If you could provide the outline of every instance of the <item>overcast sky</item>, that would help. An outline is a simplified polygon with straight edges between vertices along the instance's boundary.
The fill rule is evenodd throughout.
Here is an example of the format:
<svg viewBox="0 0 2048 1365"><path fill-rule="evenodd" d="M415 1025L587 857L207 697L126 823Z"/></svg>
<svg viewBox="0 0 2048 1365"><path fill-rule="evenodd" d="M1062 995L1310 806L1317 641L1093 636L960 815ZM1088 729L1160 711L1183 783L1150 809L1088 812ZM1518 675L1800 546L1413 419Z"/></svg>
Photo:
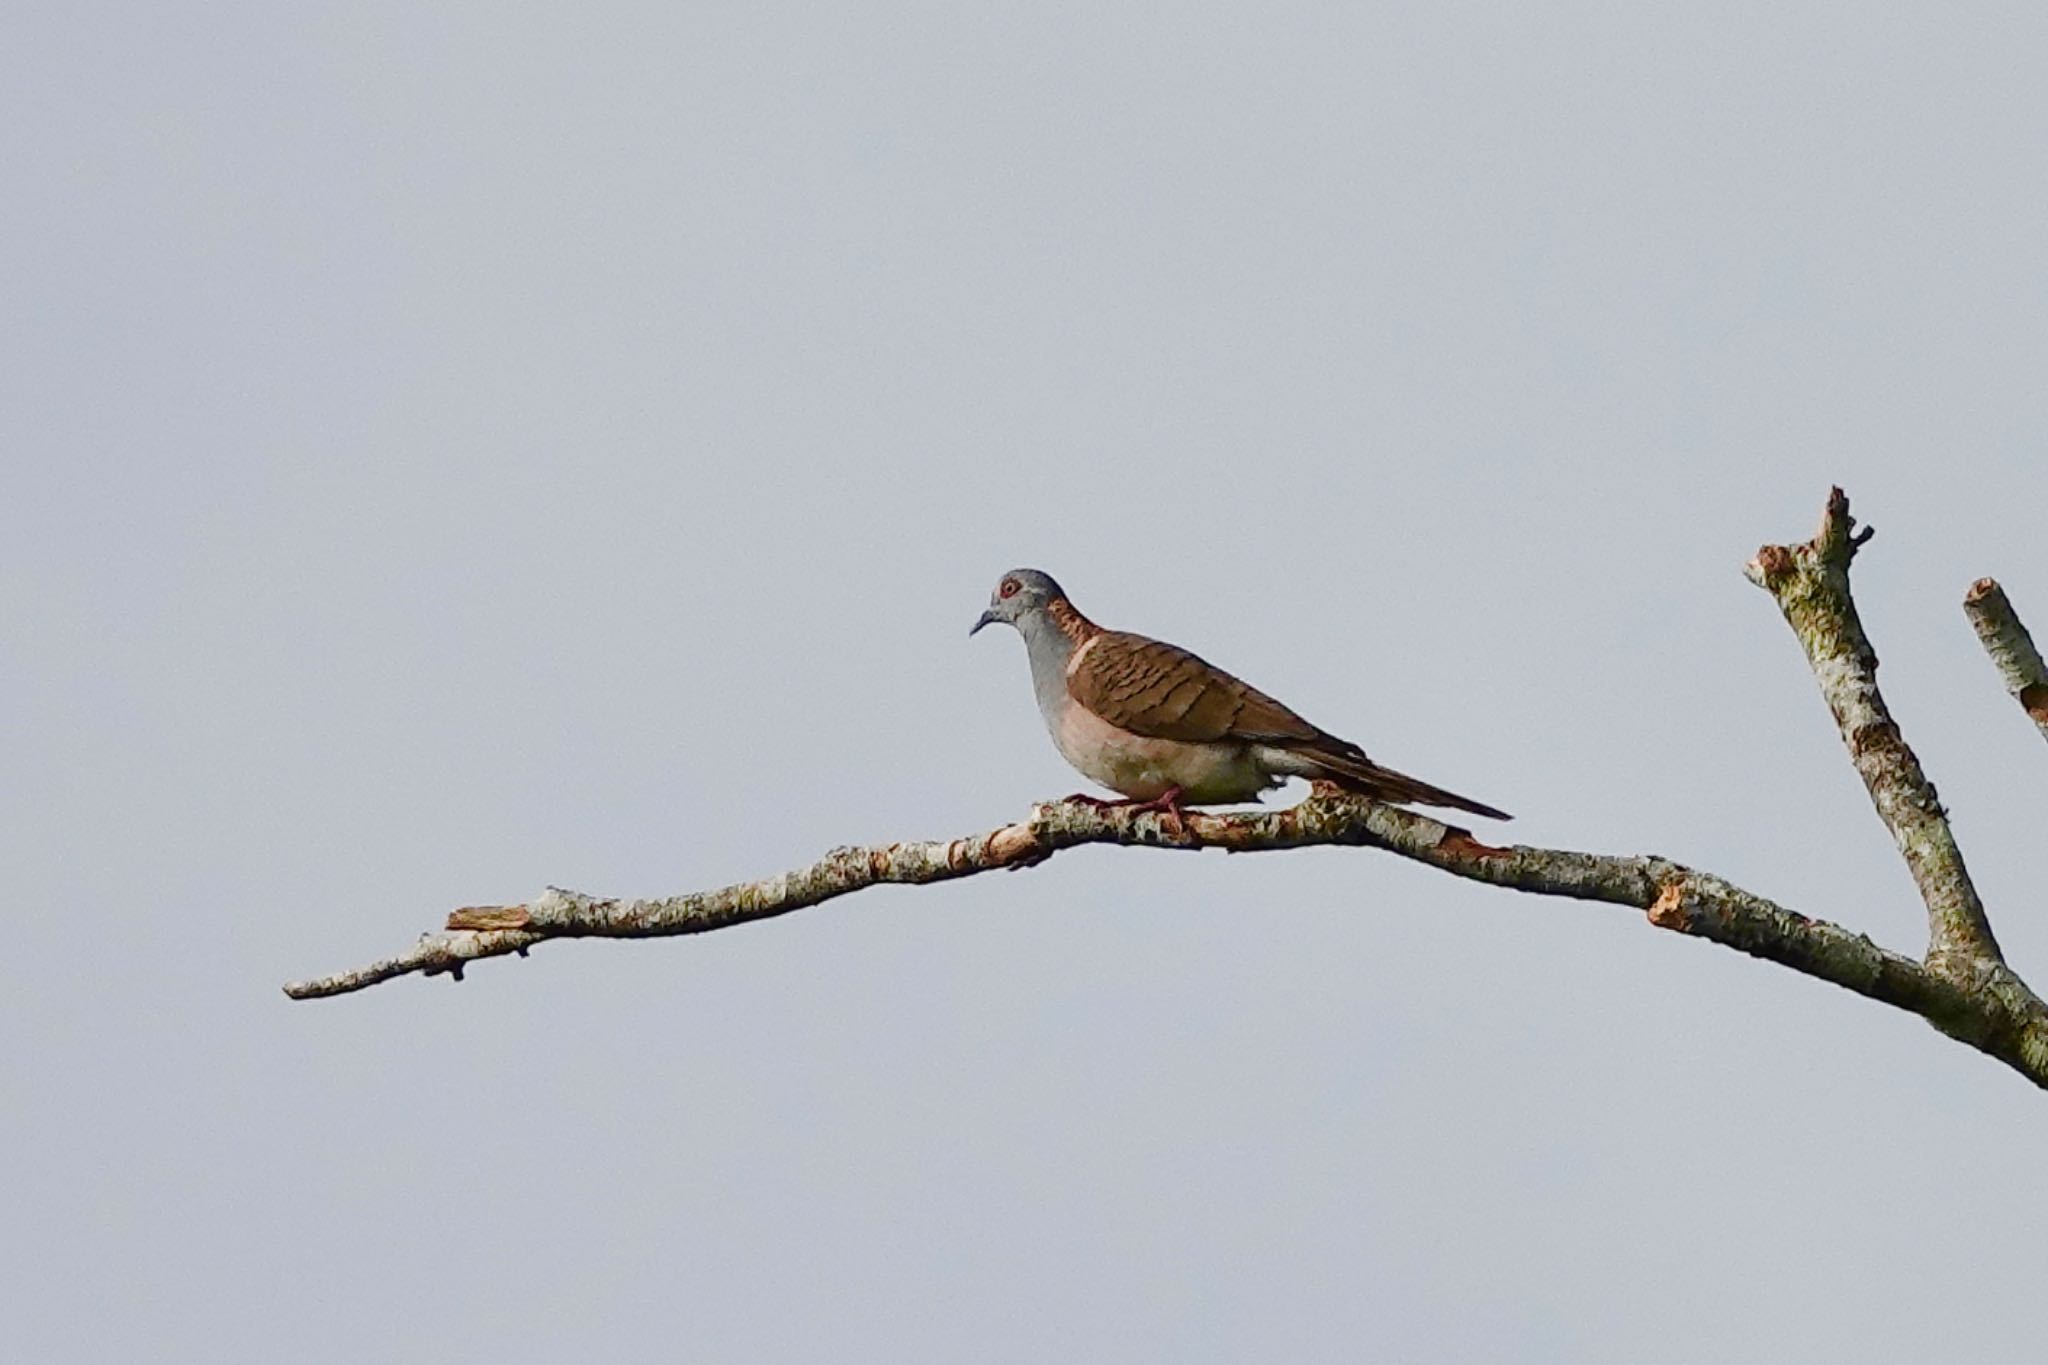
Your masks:
<svg viewBox="0 0 2048 1365"><path fill-rule="evenodd" d="M14 5L4 25L0 225L0 828L9 907L0 976L0 1327L20 1361L1839 1361L2042 1352L2048 1098L1902 1013L1605 908L1477 887L1365 850L1240 857L1087 848L1025 873L869 894L690 941L559 944L469 974L296 1005L278 984L396 952L455 906L574 889L656 895L774 873L843 843L984 831L1078 785L1043 734L1015 637L964 634L1004 568L1043 566L1098 620L1186 643L1396 766L1515 811L1518 840L1679 858L1917 953L1923 915L1775 607L1738 572L1759 543L1808 536L1831 481L1879 531L1855 577L1893 706L1936 781L2012 961L2048 985L2048 752L1994 678L1958 607L1971 579L1994 573L2048 639L2048 18L2039 5L722 5Z"/></svg>

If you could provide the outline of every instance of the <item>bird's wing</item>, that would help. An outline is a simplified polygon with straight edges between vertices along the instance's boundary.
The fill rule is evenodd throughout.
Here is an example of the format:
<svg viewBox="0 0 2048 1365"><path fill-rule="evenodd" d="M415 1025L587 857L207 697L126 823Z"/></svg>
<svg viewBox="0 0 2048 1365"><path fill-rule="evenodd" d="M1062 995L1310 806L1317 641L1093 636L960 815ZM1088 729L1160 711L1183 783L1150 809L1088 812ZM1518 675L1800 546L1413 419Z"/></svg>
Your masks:
<svg viewBox="0 0 2048 1365"><path fill-rule="evenodd" d="M1285 768L1294 775L1323 778L1382 801L1451 807L1498 819L1509 819L1507 813L1378 765L1356 745L1319 729L1274 699L1182 648L1123 632L1105 632L1082 644L1070 661L1066 688L1074 701L1107 722L1143 737L1192 742L1236 740L1282 749L1313 766Z"/></svg>
<svg viewBox="0 0 2048 1365"><path fill-rule="evenodd" d="M1313 741L1324 733L1274 699L1182 648L1125 632L1105 632L1086 642L1073 658L1067 677L1068 693L1078 703L1107 722L1140 736L1194 742L1224 740Z"/></svg>

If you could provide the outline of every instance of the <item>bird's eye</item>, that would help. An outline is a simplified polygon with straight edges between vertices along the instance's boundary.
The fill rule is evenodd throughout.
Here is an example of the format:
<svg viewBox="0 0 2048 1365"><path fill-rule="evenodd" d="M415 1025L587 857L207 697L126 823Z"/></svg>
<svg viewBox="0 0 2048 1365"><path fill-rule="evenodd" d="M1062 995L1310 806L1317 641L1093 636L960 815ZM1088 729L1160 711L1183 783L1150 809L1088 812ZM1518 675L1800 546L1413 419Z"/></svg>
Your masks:
<svg viewBox="0 0 2048 1365"><path fill-rule="evenodd" d="M1019 591L1020 585L1016 579L1006 579L999 585L999 595L1005 599L1015 595Z"/></svg>

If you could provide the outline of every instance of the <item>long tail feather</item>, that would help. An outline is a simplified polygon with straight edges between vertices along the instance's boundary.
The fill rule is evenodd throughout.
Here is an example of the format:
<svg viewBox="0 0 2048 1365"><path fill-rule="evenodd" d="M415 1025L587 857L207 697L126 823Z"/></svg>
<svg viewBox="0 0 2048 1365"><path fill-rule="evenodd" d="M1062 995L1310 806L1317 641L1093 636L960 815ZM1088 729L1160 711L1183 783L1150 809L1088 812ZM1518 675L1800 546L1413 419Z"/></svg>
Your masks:
<svg viewBox="0 0 2048 1365"><path fill-rule="evenodd" d="M1377 764L1360 753L1348 753L1319 746L1293 751L1324 769L1328 779L1375 800L1396 804L1415 804L1461 810L1492 819L1508 820L1513 818L1506 812Z"/></svg>

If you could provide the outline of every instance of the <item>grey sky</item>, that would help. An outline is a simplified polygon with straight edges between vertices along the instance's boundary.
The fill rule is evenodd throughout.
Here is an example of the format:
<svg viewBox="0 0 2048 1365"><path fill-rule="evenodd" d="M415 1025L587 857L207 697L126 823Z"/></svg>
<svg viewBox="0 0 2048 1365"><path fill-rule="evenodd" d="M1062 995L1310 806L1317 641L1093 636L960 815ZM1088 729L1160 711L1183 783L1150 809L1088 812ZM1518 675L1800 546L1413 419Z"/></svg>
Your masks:
<svg viewBox="0 0 2048 1365"><path fill-rule="evenodd" d="M1737 572L1758 543L1807 535L1831 481L1879 531L1856 578L1891 700L1938 783L2011 959L2048 977L2048 759L1978 651L1957 603L1986 572L2047 632L2048 21L2039 6L781 6L17 6L4 25L0 606L0 829L12 907L0 972L0 1326L18 1360L1224 1360L1841 1361L2041 1350L2043 1097L1909 1017L1602 908L1516 897L1355 851L1234 858L1087 849L1028 873L861 897L695 941L555 946L472 974L295 1006L277 984L393 951L456 905L576 889L656 894L773 872L843 842L967 833L1076 787L1038 723L1017 641L964 635L1001 569L1047 567L1096 619L1185 642L1403 769L1516 810L1519 840L1671 855L1915 950L1919 909L1773 605Z"/></svg>

